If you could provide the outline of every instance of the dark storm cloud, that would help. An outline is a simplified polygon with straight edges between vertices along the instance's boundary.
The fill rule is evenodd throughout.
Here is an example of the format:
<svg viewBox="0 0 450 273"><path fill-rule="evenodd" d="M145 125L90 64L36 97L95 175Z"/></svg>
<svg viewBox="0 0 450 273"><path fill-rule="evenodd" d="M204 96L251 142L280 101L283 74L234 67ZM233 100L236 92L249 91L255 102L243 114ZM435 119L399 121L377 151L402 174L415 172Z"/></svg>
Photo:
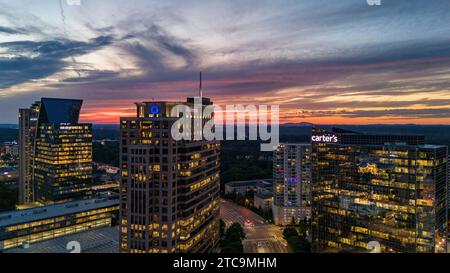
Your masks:
<svg viewBox="0 0 450 273"><path fill-rule="evenodd" d="M195 53L190 49L184 46L183 42L170 35L160 26L153 24L146 28L146 30L138 33L129 33L123 38L121 44L127 52L138 60L142 69L150 72L153 74L158 74L159 76L169 69L165 62L168 56L173 55L177 56L183 59L186 67L194 65L196 58ZM152 46L143 45L148 42Z"/></svg>
<svg viewBox="0 0 450 273"><path fill-rule="evenodd" d="M11 28L0 26L0 33L11 34L24 34L28 32L24 29L18 28Z"/></svg>
<svg viewBox="0 0 450 273"><path fill-rule="evenodd" d="M292 116L290 117L298 117L300 116L305 118L312 117L337 117L358 118L362 118L393 117L412 117L416 119L425 118L450 118L450 108L436 108L434 109L400 109L378 110L358 110L354 111L344 110L340 110L336 111L332 110L326 110L312 111L306 110L298 111L299 115Z"/></svg>
<svg viewBox="0 0 450 273"><path fill-rule="evenodd" d="M64 79L60 82L65 83L75 83L90 82L94 82L98 80L108 78L112 78L116 77L120 75L120 73L111 71L94 71L82 69L78 69L77 71L82 74L88 76L69 78ZM65 85L61 84L60 86L62 87Z"/></svg>
<svg viewBox="0 0 450 273"><path fill-rule="evenodd" d="M382 63L386 63L388 70L396 67L389 67L389 63L396 64L393 62L408 61L429 58L438 58L437 60L447 57L450 57L450 39L444 36L442 40L425 41L415 42L417 41L399 42L389 42L365 45L363 48L350 50L347 52L343 52L344 56L338 56L325 60L320 60L319 63L333 64L366 65ZM415 65L413 64L406 66L397 65L397 68L401 69L414 70L423 68L423 63ZM429 66L433 66L434 64L430 62Z"/></svg>
<svg viewBox="0 0 450 273"><path fill-rule="evenodd" d="M23 41L0 43L0 48L5 50L12 56L4 57L0 56L0 83L0 89L27 82L33 80L44 78L62 70L67 64L62 60L68 57L79 56L93 51L112 43L112 38L103 36L92 39L88 42L83 42L67 40L57 40L37 42L33 41Z"/></svg>

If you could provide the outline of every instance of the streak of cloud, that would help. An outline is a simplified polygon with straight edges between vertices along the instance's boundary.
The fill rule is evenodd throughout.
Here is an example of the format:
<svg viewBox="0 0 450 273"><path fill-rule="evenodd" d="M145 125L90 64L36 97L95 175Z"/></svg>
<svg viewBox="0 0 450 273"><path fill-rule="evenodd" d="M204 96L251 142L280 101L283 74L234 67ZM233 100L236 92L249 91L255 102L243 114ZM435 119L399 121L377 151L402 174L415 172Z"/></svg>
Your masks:
<svg viewBox="0 0 450 273"><path fill-rule="evenodd" d="M82 7L63 7L63 2L43 2L41 7L34 3L28 10L13 3L4 4L0 1L0 5L8 5L0 14L0 98L7 106L0 108L0 115L6 120L13 120L19 104L26 106L37 97L46 95L85 98L85 119L89 121L116 122L119 115L134 112L129 109L133 102L151 98L177 100L195 94L198 70L205 71L205 93L218 103L237 103L280 104L284 122L312 121L317 122L385 122L450 123L450 118L446 113L450 98L450 2L439 0L428 3L419 0L403 1L384 1L382 6L374 8L359 0L318 1L286 0L281 2L261 1L256 5L247 1L213 1L207 2L163 1L84 1ZM31 17L40 23L33 27L29 25Z"/></svg>

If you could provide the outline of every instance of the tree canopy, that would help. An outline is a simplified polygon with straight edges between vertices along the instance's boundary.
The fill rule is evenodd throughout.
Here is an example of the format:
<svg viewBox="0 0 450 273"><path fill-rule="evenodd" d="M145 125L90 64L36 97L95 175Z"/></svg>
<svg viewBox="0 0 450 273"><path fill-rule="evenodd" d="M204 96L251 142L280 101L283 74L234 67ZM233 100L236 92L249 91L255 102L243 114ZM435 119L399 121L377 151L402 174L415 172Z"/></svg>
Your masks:
<svg viewBox="0 0 450 273"><path fill-rule="evenodd" d="M239 223L233 223L225 232L220 242L221 248L221 252L224 253L243 253L243 246L242 242L246 237L245 231Z"/></svg>

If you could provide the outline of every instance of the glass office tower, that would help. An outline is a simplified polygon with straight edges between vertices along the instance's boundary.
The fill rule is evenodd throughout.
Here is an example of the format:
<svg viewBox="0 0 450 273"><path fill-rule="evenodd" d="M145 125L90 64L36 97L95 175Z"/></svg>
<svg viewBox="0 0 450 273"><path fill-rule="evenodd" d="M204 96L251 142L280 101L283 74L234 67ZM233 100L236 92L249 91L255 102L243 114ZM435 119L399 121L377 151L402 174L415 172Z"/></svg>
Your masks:
<svg viewBox="0 0 450 273"><path fill-rule="evenodd" d="M187 105L193 107L194 99L189 98L186 102L149 102L137 103L137 118L121 118L121 196L120 219L121 252L132 253L214 252L217 248L219 239L219 200L220 144L216 141L209 141L205 140L191 141L187 140L177 141L173 139L171 132L172 125L179 119L171 115L172 108L177 105ZM195 119L201 118L197 112L193 111L190 115L193 123ZM203 107L212 104L208 98L201 98ZM215 118L211 115L202 117L204 123Z"/></svg>
<svg viewBox="0 0 450 273"><path fill-rule="evenodd" d="M20 109L20 139L21 155L26 154L20 163L21 175L20 186L21 192L20 196L25 204L36 202L43 204L59 203L86 198L91 195L92 175L92 124L78 124L82 101L78 100L44 98L39 102L34 104L29 110L25 109Z"/></svg>
<svg viewBox="0 0 450 273"><path fill-rule="evenodd" d="M273 163L274 191L274 198L272 207L274 222L277 225L283 225L296 224L305 219L310 219L311 213L311 144L303 144L281 143L274 152Z"/></svg>
<svg viewBox="0 0 450 273"><path fill-rule="evenodd" d="M374 240L380 244L382 252L445 252L447 239L447 186L446 182L447 146L425 145L423 136L371 135L342 130L327 131L314 127L312 137L313 157L313 239L317 246L317 251L366 252L368 243Z"/></svg>

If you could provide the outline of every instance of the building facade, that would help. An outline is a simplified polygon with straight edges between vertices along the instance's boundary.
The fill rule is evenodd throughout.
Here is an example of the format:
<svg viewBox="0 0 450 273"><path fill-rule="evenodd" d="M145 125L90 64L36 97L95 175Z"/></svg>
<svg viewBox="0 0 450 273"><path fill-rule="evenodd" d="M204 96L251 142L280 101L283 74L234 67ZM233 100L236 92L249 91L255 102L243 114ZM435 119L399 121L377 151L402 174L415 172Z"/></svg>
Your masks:
<svg viewBox="0 0 450 273"><path fill-rule="evenodd" d="M33 194L34 190L32 184L32 167L34 155L35 140L37 129L38 120L41 101L35 103L29 108L19 110L19 204L29 204L34 202Z"/></svg>
<svg viewBox="0 0 450 273"><path fill-rule="evenodd" d="M273 200L273 193L256 193L254 196L254 201L253 206L258 209L260 209L264 211L268 211L272 210Z"/></svg>
<svg viewBox="0 0 450 273"><path fill-rule="evenodd" d="M447 184L446 180L447 146L424 145L424 137L418 136L386 135L371 135L342 130L335 130L328 132L319 128L314 128L312 136L313 188L313 224L312 233L319 252L367 252L368 243L374 241L379 243L382 252L404 252L411 253L446 252L447 235Z"/></svg>
<svg viewBox="0 0 450 273"><path fill-rule="evenodd" d="M28 204L36 202L42 204L60 203L91 197L92 173L92 124L82 124L78 122L82 101L78 100L58 99L43 98L40 102L33 104L31 109L20 109L20 169L19 192L21 204Z"/></svg>
<svg viewBox="0 0 450 273"><path fill-rule="evenodd" d="M39 131L36 141L35 155L33 169L33 177L35 201L45 204L66 202L68 201L86 198L92 195L92 171L93 167L92 162L92 126L89 124L74 124L41 124L38 130Z"/></svg>
<svg viewBox="0 0 450 273"><path fill-rule="evenodd" d="M273 207L273 216L275 225L287 225L300 222L300 221L311 217L311 144L286 144L280 144L274 152L273 163L273 174L274 178L273 183L274 188Z"/></svg>
<svg viewBox="0 0 450 273"><path fill-rule="evenodd" d="M450 253L450 195L449 197L450 193L450 154L449 152L447 163L447 208L448 226L448 230L447 239L448 237L447 244L447 253Z"/></svg>
<svg viewBox="0 0 450 273"><path fill-rule="evenodd" d="M179 117L171 115L172 108L178 105L194 106L194 99L189 98L186 102L146 102L137 104L137 118L121 118L121 195L120 224L121 252L134 253L212 252L216 250L219 238L219 199L220 145L217 141L197 140L176 140L172 137L171 128ZM203 124L213 119L213 115L203 117L197 112L190 113L193 123L195 119L202 119ZM201 98L202 107L212 104L209 99Z"/></svg>
<svg viewBox="0 0 450 273"><path fill-rule="evenodd" d="M113 225L114 219L118 218L119 203L119 199L89 199L77 201L33 208L32 209L6 212L0 214L0 250L4 250L12 248L19 247L67 235L85 231L96 228L109 226Z"/></svg>
<svg viewBox="0 0 450 273"><path fill-rule="evenodd" d="M15 157L19 155L19 150L18 143L16 142L6 142L2 144L0 147L0 155L7 154L12 155L10 156Z"/></svg>
<svg viewBox="0 0 450 273"><path fill-rule="evenodd" d="M254 180L242 181L237 181L229 182L225 184L224 189L225 194L239 194L244 195L249 191L253 191L255 192L269 190L270 192L273 188L273 186L272 179L258 179Z"/></svg>

